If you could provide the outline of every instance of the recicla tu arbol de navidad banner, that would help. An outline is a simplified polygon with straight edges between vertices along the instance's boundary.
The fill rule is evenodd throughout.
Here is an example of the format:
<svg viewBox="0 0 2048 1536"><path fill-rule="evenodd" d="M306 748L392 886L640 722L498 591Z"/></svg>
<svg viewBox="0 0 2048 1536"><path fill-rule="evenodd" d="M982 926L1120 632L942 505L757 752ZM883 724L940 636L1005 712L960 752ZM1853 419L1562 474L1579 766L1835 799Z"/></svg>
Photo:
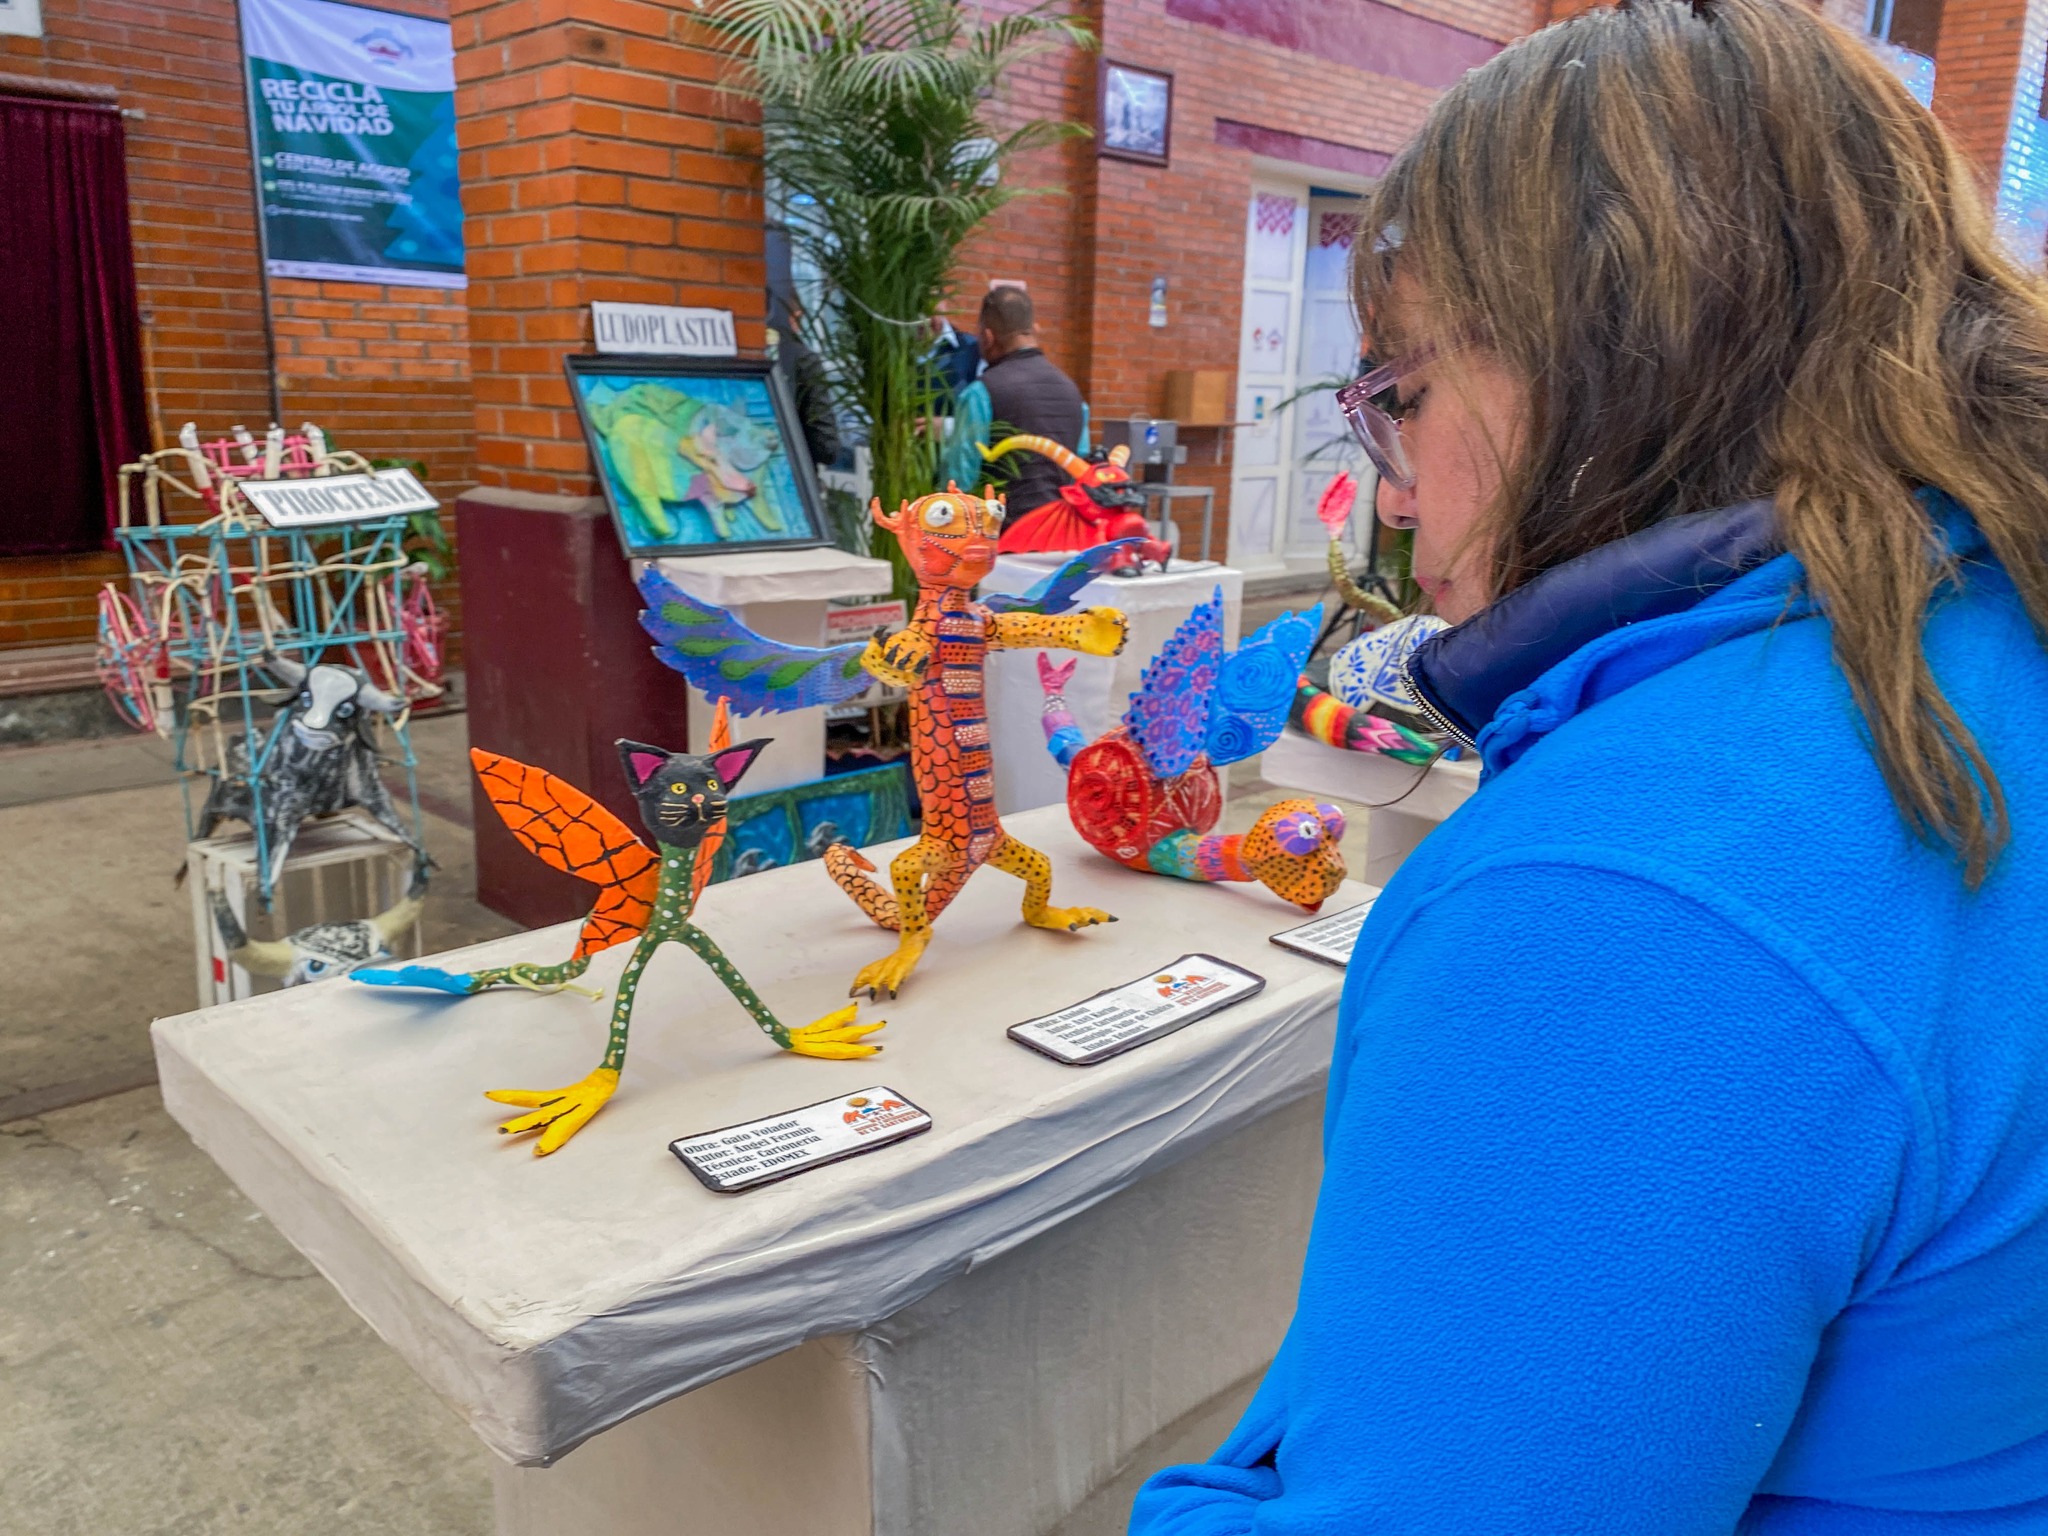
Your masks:
<svg viewBox="0 0 2048 1536"><path fill-rule="evenodd" d="M325 0L241 0L242 27L268 271L277 276L457 288L466 286L454 116L452 34L449 24Z"/></svg>

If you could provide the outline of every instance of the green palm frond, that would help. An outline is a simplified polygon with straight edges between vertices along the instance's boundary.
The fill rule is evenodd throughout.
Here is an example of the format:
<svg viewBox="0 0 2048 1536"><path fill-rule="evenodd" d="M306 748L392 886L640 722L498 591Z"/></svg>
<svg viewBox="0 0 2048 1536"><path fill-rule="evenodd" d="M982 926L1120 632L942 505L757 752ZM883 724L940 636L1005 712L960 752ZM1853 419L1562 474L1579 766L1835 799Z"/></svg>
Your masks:
<svg viewBox="0 0 2048 1536"><path fill-rule="evenodd" d="M959 249L979 224L1016 199L1051 189L1012 184L1005 173L1015 155L1090 131L1081 125L1042 118L1018 123L991 109L1006 74L1028 59L1058 48L1095 46L1092 31L1053 0L992 17L960 0L699 0L702 16L732 47L727 84L761 104L764 169L786 201L790 240L823 276L835 299L806 338L824 357L846 404L868 427L876 493L888 505L932 489L938 444L924 427L937 397L923 360L931 342L924 321L945 307Z"/></svg>

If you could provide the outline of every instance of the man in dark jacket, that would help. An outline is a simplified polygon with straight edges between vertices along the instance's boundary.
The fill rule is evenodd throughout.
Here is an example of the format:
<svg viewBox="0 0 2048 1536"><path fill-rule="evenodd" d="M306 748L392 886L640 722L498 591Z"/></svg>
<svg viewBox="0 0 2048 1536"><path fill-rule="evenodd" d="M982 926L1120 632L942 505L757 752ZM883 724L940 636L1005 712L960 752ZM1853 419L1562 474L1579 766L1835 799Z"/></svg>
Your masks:
<svg viewBox="0 0 2048 1536"><path fill-rule="evenodd" d="M1032 302L1025 289L1007 286L992 289L982 300L979 318L980 349L986 365L980 380L989 393L992 417L998 430L1041 435L1077 451L1086 419L1079 388L1040 350ZM1006 489L1009 518L1013 520L1056 499L1066 476L1057 464L1035 453L1015 456L1016 473Z"/></svg>
<svg viewBox="0 0 2048 1536"><path fill-rule="evenodd" d="M768 309L776 366L790 386L800 427L815 468L829 469L840 455L842 443L823 363L797 334L803 312L792 300L770 291Z"/></svg>

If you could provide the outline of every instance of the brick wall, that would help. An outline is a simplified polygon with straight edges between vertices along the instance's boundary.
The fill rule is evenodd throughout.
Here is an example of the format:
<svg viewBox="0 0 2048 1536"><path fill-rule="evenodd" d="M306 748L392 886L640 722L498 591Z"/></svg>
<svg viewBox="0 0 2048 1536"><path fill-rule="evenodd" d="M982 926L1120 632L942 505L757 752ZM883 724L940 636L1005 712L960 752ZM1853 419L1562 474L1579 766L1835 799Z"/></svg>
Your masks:
<svg viewBox="0 0 2048 1536"><path fill-rule="evenodd" d="M117 88L122 105L144 113L126 124L135 263L145 332L145 363L152 420L161 442L191 419L210 437L241 421L260 433L271 415L246 116L233 0L43 0L44 37L0 37L0 72ZM316 420L339 440L377 457L419 457L428 463L434 489L446 499L475 478L465 309L461 292L350 284L279 282L272 284L285 421ZM0 648L83 642L93 638L96 591L125 568L117 553L0 559ZM381 5L419 15L446 15L440 0L378 0Z"/></svg>
<svg viewBox="0 0 2048 1536"><path fill-rule="evenodd" d="M1996 187L2002 165L2014 107L2013 86L2019 69L2027 12L2026 0L1948 0L1943 8L1936 64L1934 109L1968 156L1984 173L1987 189Z"/></svg>
<svg viewBox="0 0 2048 1536"><path fill-rule="evenodd" d="M716 306L734 311L742 350L765 344L758 120L744 102L717 88L725 59L687 0L579 0L572 22L565 0L454 0L458 86L457 111L465 199L478 477L485 485L582 496L593 491L588 456L560 365L564 354L587 349L591 300Z"/></svg>
<svg viewBox="0 0 2048 1536"><path fill-rule="evenodd" d="M1163 168L1100 157L1089 140L1060 146L1021 159L1010 174L1022 185L1058 183L1062 196L1013 203L968 246L958 271L956 324L971 325L975 303L993 277L1023 277L1033 292L1048 352L1080 382L1097 420L1163 410L1166 373L1181 368L1237 369L1245 216L1254 174L1253 150L1218 140L1218 120L1280 130L1370 157L1395 151L1418 127L1440 88L1392 77L1174 14L1173 0L1099 0L1092 14L1104 58L1174 74L1171 165ZM1013 116L1058 116L1094 123L1099 57L1070 49L1019 71L1006 81L1003 109ZM1531 24L1526 0L1404 0L1402 11L1496 42L1510 39ZM1230 436L1217 463L1214 432L1189 432L1189 460L1175 479L1217 490L1216 551L1226 548ZM1147 324L1151 284L1157 275L1167 277L1169 325L1156 331ZM1182 512L1184 546L1199 536L1199 512Z"/></svg>

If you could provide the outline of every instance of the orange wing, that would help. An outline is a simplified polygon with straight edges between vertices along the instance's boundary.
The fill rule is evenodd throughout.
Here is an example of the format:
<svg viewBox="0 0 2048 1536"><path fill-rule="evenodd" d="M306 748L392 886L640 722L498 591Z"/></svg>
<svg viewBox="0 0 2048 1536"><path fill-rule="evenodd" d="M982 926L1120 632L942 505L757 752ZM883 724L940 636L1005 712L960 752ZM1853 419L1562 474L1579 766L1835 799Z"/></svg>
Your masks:
<svg viewBox="0 0 2048 1536"><path fill-rule="evenodd" d="M522 845L548 865L604 888L581 930L575 955L578 959L638 936L646 927L659 884L659 859L612 813L567 782L543 770L473 747L470 756L483 788L509 830Z"/></svg>
<svg viewBox="0 0 2048 1536"><path fill-rule="evenodd" d="M709 881L717 854L726 834L727 822L721 818L706 834L700 845L693 868L691 902L693 908ZM731 746L731 732L727 698L722 695L718 699L705 750L706 755L714 754Z"/></svg>

